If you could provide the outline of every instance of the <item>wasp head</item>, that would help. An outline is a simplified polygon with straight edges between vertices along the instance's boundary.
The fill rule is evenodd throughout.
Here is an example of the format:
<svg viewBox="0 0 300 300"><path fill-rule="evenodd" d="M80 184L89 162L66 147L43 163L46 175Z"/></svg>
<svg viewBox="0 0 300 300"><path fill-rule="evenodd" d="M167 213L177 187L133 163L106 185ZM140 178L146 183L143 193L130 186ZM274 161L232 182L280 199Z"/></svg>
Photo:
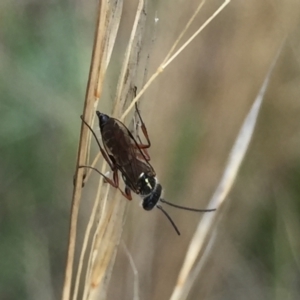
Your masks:
<svg viewBox="0 0 300 300"><path fill-rule="evenodd" d="M157 181L156 177L142 173L139 179L140 195L142 196L143 200L143 208L146 210L152 210L160 199L162 191L162 187L161 186Z"/></svg>
<svg viewBox="0 0 300 300"><path fill-rule="evenodd" d="M157 184L150 194L144 198L143 199L143 204L142 204L144 209L147 210L152 210L157 204L160 199L162 191L162 186L159 184Z"/></svg>

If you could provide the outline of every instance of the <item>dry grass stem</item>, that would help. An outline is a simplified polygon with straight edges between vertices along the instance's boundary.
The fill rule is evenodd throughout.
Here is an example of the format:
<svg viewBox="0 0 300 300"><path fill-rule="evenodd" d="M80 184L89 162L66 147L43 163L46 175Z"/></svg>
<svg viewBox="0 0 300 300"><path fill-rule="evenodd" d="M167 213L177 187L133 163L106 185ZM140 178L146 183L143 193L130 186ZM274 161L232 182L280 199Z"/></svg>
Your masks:
<svg viewBox="0 0 300 300"><path fill-rule="evenodd" d="M110 274L115 257L118 245L122 232L123 218L126 202L124 201L116 201L117 199L112 198L111 205L107 205L107 210L104 215L97 228L98 231L93 238L93 247L91 253L90 273L88 275L85 287L87 297L83 299L91 299L98 298L99 293L105 296L106 294L108 281L111 274Z"/></svg>
<svg viewBox="0 0 300 300"><path fill-rule="evenodd" d="M123 217L126 205L126 201L118 202L116 197L120 197L114 190L114 199L110 199L108 206L107 203L109 186L107 184L107 192L100 202L102 179L101 177L94 205L84 238L83 246L80 258L80 266L76 281L78 286L85 254L92 227L96 219L98 224L93 237L85 280L83 299L92 299L99 296L105 298L106 291L118 245L121 236L122 230ZM132 62L137 60L138 52L140 51L142 34L141 29L145 20L143 12L145 9L145 1L140 1L138 5L136 16L131 34L122 68L121 76L119 78L116 100L113 107L121 107L126 101L130 94L129 92L135 81L137 62L134 67ZM102 167L102 173L105 173L105 162ZM92 165L95 165L99 156L98 154ZM115 109L113 114L118 114ZM97 217L96 212L100 212Z"/></svg>
<svg viewBox="0 0 300 300"><path fill-rule="evenodd" d="M170 299L173 300L185 299L184 294L187 295L191 285L189 283L192 269L199 254L203 250L208 234L215 225L217 219L221 212L220 208L233 185L240 167L250 143L251 138L252 138L258 115L272 72L277 61L282 48L281 46L274 59L271 65L260 90L242 126L231 151L230 155L221 180L212 197L207 208L218 208L217 212L213 214L204 214L198 225L198 226L190 243L183 265L179 274L176 286Z"/></svg>
<svg viewBox="0 0 300 300"><path fill-rule="evenodd" d="M86 231L85 233L79 260L78 268L76 276L75 285L74 289L73 300L76 300L78 296L78 292L79 288L81 274L84 262L84 257L86 252L91 231L95 221L97 209L99 205L99 200L98 201L94 201L94 203L89 221L87 225ZM99 184L96 199L101 199L100 198L100 194L99 190L101 189L103 181L101 176ZM89 274L89 269L91 264L89 259L86 274L87 274ZM102 168L101 172L104 172L104 168ZM86 278L85 282L87 282L87 275L86 276ZM109 189L107 188L107 192L108 194ZM107 194L106 195L105 199L107 198ZM91 259L91 254L90 257Z"/></svg>
<svg viewBox="0 0 300 300"><path fill-rule="evenodd" d="M171 48L169 52L165 58L162 64L165 64L169 59L172 54L176 48L178 44L181 40L184 35L192 23L195 19L198 14L205 3L205 0L202 0L199 5L195 11L193 15L189 20L175 42Z"/></svg>
<svg viewBox="0 0 300 300"><path fill-rule="evenodd" d="M130 265L132 269L134 277L133 286L133 300L138 300L140 299L139 294L139 276L138 271L135 265L133 258L126 245L124 241L122 243L124 251L128 258L130 263Z"/></svg>
<svg viewBox="0 0 300 300"><path fill-rule="evenodd" d="M202 269L205 264L206 261L210 254L217 237L217 228L214 228L210 235L210 237L201 256L201 258L196 264L194 268L191 272L189 277L186 282L185 287L182 291L181 298L179 298L183 300L186 299L191 289Z"/></svg>
<svg viewBox="0 0 300 300"><path fill-rule="evenodd" d="M121 120L124 120L128 113L131 111L135 104L144 93L147 89L158 76L159 74L163 72L166 67L189 45L197 36L201 32L203 31L216 16L230 3L230 0L225 0L223 3L204 23L182 46L170 57L169 56L174 50L179 41L182 37L187 29L194 19L196 15L205 3L201 2L196 11L197 13L192 16L192 17L188 22L183 31L173 45L170 50L163 62L158 68L156 72L153 74L144 86L133 100L129 106L122 115Z"/></svg>
<svg viewBox="0 0 300 300"><path fill-rule="evenodd" d="M91 68L95 69L95 78L90 81L89 79L87 90L91 87L89 90L95 94L90 96L94 97L94 110L98 105L98 101L100 97L102 90L102 85L104 78L108 65L110 59L119 25L120 20L123 1L116 1L112 4L108 1L99 2L99 6L100 10L98 16L98 20L96 28L96 33L95 37L101 42L100 48L101 56L94 55L94 50L92 57ZM84 162L89 162L90 151L91 141L91 134L88 130L86 157L86 161ZM89 121L93 125L95 116L92 112L89 116L89 119L84 119ZM96 44L96 38L93 43ZM98 68L94 67L92 66L98 66Z"/></svg>
<svg viewBox="0 0 300 300"><path fill-rule="evenodd" d="M133 88L132 84L134 85L133 77L137 70L137 55L140 50L138 46L139 41L137 40L142 38L142 31L141 33L142 28L141 24L144 24L145 20L145 14L143 17L143 11L145 8L145 4L144 0L140 0L138 4L135 20L133 26L130 37L128 45L126 50L121 72L118 83L115 100L115 105L113 109L113 115L115 116L120 114L119 111L121 105L125 102L127 93Z"/></svg>
<svg viewBox="0 0 300 300"><path fill-rule="evenodd" d="M83 299L105 298L108 283L122 231L123 218L127 201L117 201L118 193L109 193L109 185L107 185L105 195L102 193L103 181L101 176L95 201L86 230L80 255L73 296L73 300L78 299L78 293L85 259L85 255L95 222L97 223L93 236L89 253L87 268L84 282ZM112 3L108 1L102 1L100 5L90 73L87 90L83 116L86 121L93 125L95 115L94 111L97 106L102 90L103 82L111 55L119 24L122 10L123 1L116 1ZM146 17L145 0L139 0L136 15L122 66L117 88L113 109L113 115L117 118L130 99L130 92L137 82L137 72L142 44L143 32ZM176 47L203 6L206 1L201 1L197 9L172 47L160 66L143 87L122 115L121 120L125 118L136 102L155 79L197 36L228 4L231 0L226 0L198 30L174 53ZM69 248L65 282L62 300L70 299L70 294L76 235L77 219L81 194L83 175L83 169L77 169L75 176L75 185L73 198ZM91 136L86 127L82 125L78 156L77 166L88 164L91 141ZM100 155L99 153L93 161L92 166L96 165ZM101 172L105 173L106 163L102 164ZM89 177L92 170L88 170L85 182ZM139 297L135 287L135 296Z"/></svg>
<svg viewBox="0 0 300 300"><path fill-rule="evenodd" d="M198 36L209 24L212 20L216 18L216 17L230 2L230 0L225 0L223 4L212 14L196 32L182 45L171 57L164 61L164 62L161 67L163 69L165 69L181 52ZM201 5L200 5L199 9L203 6Z"/></svg>
<svg viewBox="0 0 300 300"><path fill-rule="evenodd" d="M100 224L99 228L95 233L92 251L93 256L96 252L96 256L91 263L91 269L90 280L85 288L91 291L87 299L92 299L98 296L100 291L104 298L105 296L107 286L104 281L108 282L116 253L122 231L123 217L126 205L126 201L117 201L116 197L120 197L119 193L115 193L114 199L111 199L108 209L110 211L104 213L104 221L100 220ZM140 40L142 39L141 30L141 25L145 20L143 12L145 9L145 5L144 1L139 1L133 27L124 60L121 73L118 84L117 95L114 105L113 114L118 117L119 108L123 105L130 96L129 90L130 91L136 79L137 61L138 52L141 51L141 45ZM99 231L104 234L99 234ZM134 60L135 64L132 63Z"/></svg>
<svg viewBox="0 0 300 300"><path fill-rule="evenodd" d="M84 105L83 116L84 120L90 120L93 115L94 108L101 93L101 88L108 63L108 58L111 54L108 47L105 45L114 43L115 36L107 34L111 31L107 27L107 22L111 17L110 12L113 11L109 3L105 1L99 1L99 11L95 34L91 64ZM64 283L63 287L62 300L66 300L70 299L74 257L75 249L78 213L82 191L82 186L84 170L77 167L85 164L89 146L89 136L90 134L87 127L82 122L80 137L75 175L74 178L74 186L72 202L69 238L67 259L66 266ZM97 86L98 88L97 98L96 96Z"/></svg>

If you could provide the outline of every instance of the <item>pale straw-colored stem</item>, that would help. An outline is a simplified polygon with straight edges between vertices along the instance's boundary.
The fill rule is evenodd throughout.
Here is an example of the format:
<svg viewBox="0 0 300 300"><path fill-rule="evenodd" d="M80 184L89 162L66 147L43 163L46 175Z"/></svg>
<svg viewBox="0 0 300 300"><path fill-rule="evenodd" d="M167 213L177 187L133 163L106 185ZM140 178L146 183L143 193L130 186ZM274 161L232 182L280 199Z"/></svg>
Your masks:
<svg viewBox="0 0 300 300"><path fill-rule="evenodd" d="M77 223L79 209L82 190L82 185L84 170L77 167L85 163L88 145L88 128L82 123L81 127L80 140L78 150L75 178L72 201L71 210L69 237L67 258L62 296L61 300L69 300L71 292L71 285L73 274L73 267L75 248L76 241ZM99 0L99 10L97 23L94 41L94 45L92 58L88 82L84 107L83 117L86 121L90 118L94 105L95 98L94 93L97 81L99 77L101 57L103 53L101 52L104 38L104 32L100 29L104 27L103 20L104 19L99 17L106 12L106 2L103 0L101 6Z"/></svg>
<svg viewBox="0 0 300 300"><path fill-rule="evenodd" d="M178 278L177 283L170 299L173 300L183 300L183 294L187 294L187 287L190 286L189 282L190 274L193 268L199 254L203 249L208 234L215 223L219 213L221 213L220 209L234 183L240 167L250 143L254 130L259 112L272 72L277 61L282 48L282 45L272 62L261 88L247 116L246 117L230 153L226 167L220 182L209 203L208 208L216 208L218 209L216 213L204 214L198 225L188 248L183 265L180 271Z"/></svg>
<svg viewBox="0 0 300 300"><path fill-rule="evenodd" d="M153 74L145 85L133 100L121 117L121 120L124 120L128 113L131 111L135 104L143 94L146 90L158 76L158 75L162 73L167 66L189 45L208 25L230 2L232 0L225 0L224 2L204 23L183 45L168 59L169 54L173 52L174 46L171 47L171 49L161 65L159 67L155 73ZM177 41L174 43L177 44ZM202 5L200 5L201 9ZM188 24L186 25L189 25L189 21Z"/></svg>

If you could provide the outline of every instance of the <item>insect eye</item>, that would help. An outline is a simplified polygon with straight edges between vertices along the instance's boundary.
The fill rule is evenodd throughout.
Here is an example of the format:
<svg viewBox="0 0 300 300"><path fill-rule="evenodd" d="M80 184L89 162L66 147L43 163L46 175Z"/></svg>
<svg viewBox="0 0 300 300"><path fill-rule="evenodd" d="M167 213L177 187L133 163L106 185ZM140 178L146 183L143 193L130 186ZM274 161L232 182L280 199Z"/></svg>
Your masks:
<svg viewBox="0 0 300 300"><path fill-rule="evenodd" d="M145 197L142 204L144 209L148 211L153 209L156 205L159 200L161 195L162 189L160 184L159 183L149 196Z"/></svg>
<svg viewBox="0 0 300 300"><path fill-rule="evenodd" d="M145 210L149 211L153 209L158 201L158 198L157 200L153 197L156 195L151 195L151 196L144 198L143 204L142 205L144 210Z"/></svg>

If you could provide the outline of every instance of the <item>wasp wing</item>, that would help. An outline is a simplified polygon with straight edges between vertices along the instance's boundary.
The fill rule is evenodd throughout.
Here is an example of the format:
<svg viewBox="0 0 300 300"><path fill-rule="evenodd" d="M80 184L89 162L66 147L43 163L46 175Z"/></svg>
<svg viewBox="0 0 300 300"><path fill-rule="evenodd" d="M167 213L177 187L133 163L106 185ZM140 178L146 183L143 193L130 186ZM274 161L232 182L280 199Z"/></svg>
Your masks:
<svg viewBox="0 0 300 300"><path fill-rule="evenodd" d="M151 174L156 175L151 165L147 161L143 152L139 147L137 142L132 134L129 130L123 123L116 119L110 118L107 122L105 127L102 132L103 143L108 153L113 156L116 165L118 169L121 173L126 185L128 185L134 192L138 193L138 187L137 185L139 177L143 173Z"/></svg>

